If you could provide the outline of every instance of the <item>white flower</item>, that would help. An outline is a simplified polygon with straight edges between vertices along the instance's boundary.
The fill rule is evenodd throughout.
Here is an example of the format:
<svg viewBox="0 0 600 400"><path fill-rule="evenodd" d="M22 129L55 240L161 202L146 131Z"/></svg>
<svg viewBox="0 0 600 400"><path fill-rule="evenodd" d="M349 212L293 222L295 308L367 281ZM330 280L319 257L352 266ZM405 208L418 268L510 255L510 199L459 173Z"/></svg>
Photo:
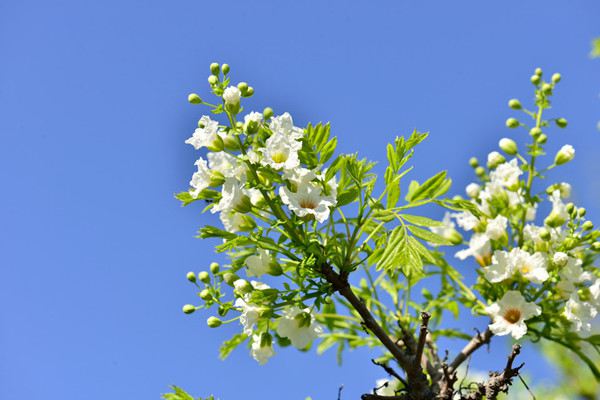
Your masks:
<svg viewBox="0 0 600 400"><path fill-rule="evenodd" d="M549 198L552 204L552 210L550 214L546 219L546 223L551 226L557 226L561 225L568 219L569 215L566 209L566 206L563 202L561 198L560 190L554 190Z"/></svg>
<svg viewBox="0 0 600 400"><path fill-rule="evenodd" d="M505 162L506 161L504 157L499 152L493 151L488 154L487 163L488 167L490 168L494 168L499 165Z"/></svg>
<svg viewBox="0 0 600 400"><path fill-rule="evenodd" d="M481 186L479 184L475 183L469 183L471 184L467 185L465 190L467 195L472 198L477 198L481 190Z"/></svg>
<svg viewBox="0 0 600 400"><path fill-rule="evenodd" d="M541 314L541 308L533 303L527 302L523 297L520 292L512 290L505 293L501 300L492 304L486 308L486 312L491 316L493 323L489 325L491 332L496 335L501 336L511 334L513 338L518 340L526 334L527 330L527 326L524 321Z"/></svg>
<svg viewBox="0 0 600 400"><path fill-rule="evenodd" d="M559 276L560 280L557 285L557 288L564 294L570 294L576 290L576 284L591 280L593 276L588 272L584 272L581 259L567 256L567 260L566 262L559 271Z"/></svg>
<svg viewBox="0 0 600 400"><path fill-rule="evenodd" d="M562 252L556 252L553 256L553 263L559 267L563 268L562 267L566 266L569 260L569 256L566 253Z"/></svg>
<svg viewBox="0 0 600 400"><path fill-rule="evenodd" d="M233 86L228 86L224 91L222 96L225 103L235 105L239 104L241 97L241 92L237 87Z"/></svg>
<svg viewBox="0 0 600 400"><path fill-rule="evenodd" d="M205 159L199 158L194 164L199 168L193 175L189 184L194 189L189 191L190 195L195 198L205 189L210 186L211 176L212 175L210 170Z"/></svg>
<svg viewBox="0 0 600 400"><path fill-rule="evenodd" d="M259 335L255 334L251 337L253 338L251 348L251 355L260 365L264 365L274 354L274 350L272 345L272 341L269 334L263 334Z"/></svg>
<svg viewBox="0 0 600 400"><path fill-rule="evenodd" d="M531 221L535 220L537 212L537 204L527 204L526 207L526 219L527 221Z"/></svg>
<svg viewBox="0 0 600 400"><path fill-rule="evenodd" d="M317 178L316 173L312 170L302 167L297 168L285 170L283 174L283 178L289 181L293 185L298 186L307 184Z"/></svg>
<svg viewBox="0 0 600 400"><path fill-rule="evenodd" d="M263 118L263 117L262 113L256 112L252 112L244 116L244 122L246 125L251 122L255 122L258 123L262 122Z"/></svg>
<svg viewBox="0 0 600 400"><path fill-rule="evenodd" d="M506 162L498 165L496 169L490 173L490 178L493 183L497 183L509 189L515 188L518 184L519 178L523 172L519 167L516 159L512 159L510 162Z"/></svg>
<svg viewBox="0 0 600 400"><path fill-rule="evenodd" d="M458 225L463 229L467 231L471 230L479 224L479 220L474 215L467 211L466 211L452 215L455 217Z"/></svg>
<svg viewBox="0 0 600 400"><path fill-rule="evenodd" d="M571 196L571 194L572 188L570 184L565 182L561 182L558 186L559 191L562 198L565 199Z"/></svg>
<svg viewBox="0 0 600 400"><path fill-rule="evenodd" d="M515 272L520 272L523 277L531 281L531 282L540 284L547 280L549 276L547 269L547 263L545 254L537 252L533 254L531 254L519 248L513 248L510 253L510 260Z"/></svg>
<svg viewBox="0 0 600 400"><path fill-rule="evenodd" d="M258 248L258 255L252 255L246 258L246 263L248 270L247 272L248 276L254 276L259 277L270 272L272 265L274 262L273 258L269 251L264 249Z"/></svg>
<svg viewBox="0 0 600 400"><path fill-rule="evenodd" d="M237 298L234 304L235 307L241 308L241 312L240 321L243 327L243 332L248 335L252 335L253 331L255 325L259 319L261 309L257 306L249 303L246 301L249 300L249 296L245 295L244 299L240 298Z"/></svg>
<svg viewBox="0 0 600 400"><path fill-rule="evenodd" d="M382 396L396 396L396 391L399 387L399 381L396 379L391 380L387 379L380 379L376 381L376 385L375 394Z"/></svg>
<svg viewBox="0 0 600 400"><path fill-rule="evenodd" d="M507 218L501 215L496 216L498 217L488 221L485 234L489 237L494 240L498 240L502 238L506 234Z"/></svg>
<svg viewBox="0 0 600 400"><path fill-rule="evenodd" d="M455 224L452 220L452 213L446 212L440 226L434 226L429 228L432 232L448 240L453 241L454 238L458 244L462 239L458 233L455 228Z"/></svg>
<svg viewBox="0 0 600 400"><path fill-rule="evenodd" d="M591 299L591 302L595 307L600 309L600 278L597 278L591 286L589 287Z"/></svg>
<svg viewBox="0 0 600 400"><path fill-rule="evenodd" d="M234 178L244 183L245 177L246 170L243 163L239 162L237 158L225 152L209 152L207 156L210 169L220 173L227 178Z"/></svg>
<svg viewBox="0 0 600 400"><path fill-rule="evenodd" d="M199 127L196 129L191 137L185 141L186 144L190 144L197 150L203 147L207 147L211 145L217 139L219 130L218 126L218 122L213 120L207 116L202 116L199 122Z"/></svg>
<svg viewBox="0 0 600 400"><path fill-rule="evenodd" d="M282 202L288 206L290 210L300 217L313 215L317 221L321 223L325 221L330 215L330 207L334 205L330 196L323 196L321 188L314 184L308 183L298 187L296 192L292 192L286 187L280 187L279 192Z"/></svg>
<svg viewBox="0 0 600 400"><path fill-rule="evenodd" d="M493 256L491 265L483 269L483 272L487 280L493 283L500 282L511 277L513 273L513 269L512 265L509 260L509 255L506 251L502 251L496 250Z"/></svg>
<svg viewBox="0 0 600 400"><path fill-rule="evenodd" d="M250 217L236 212L231 210L223 210L219 215L221 221L226 231L233 233L236 233L242 231L244 226L248 221L246 219Z"/></svg>
<svg viewBox="0 0 600 400"><path fill-rule="evenodd" d="M486 236L488 235L476 233L471 238L469 244L469 248L460 251L455 254L456 257L463 260L470 256L474 257L480 265L487 265L488 263L491 251L491 246L489 237Z"/></svg>
<svg viewBox="0 0 600 400"><path fill-rule="evenodd" d="M282 317L278 320L277 332L279 336L286 337L290 340L293 346L299 349L304 349L316 338L322 333L322 328L316 321L308 308L304 309L303 310L295 306L293 306L285 310Z"/></svg>
<svg viewBox="0 0 600 400"><path fill-rule="evenodd" d="M235 210L241 212L245 212L249 210L250 200L246 194L242 184L234 178L227 178L222 188L222 195L220 201L212 207L211 212L214 213L226 210Z"/></svg>
<svg viewBox="0 0 600 400"><path fill-rule="evenodd" d="M575 331L583 333L590 333L592 326L591 321L596 317L598 310L590 303L581 301L577 295L578 294L573 293L567 302L563 314L566 319L572 323Z"/></svg>
<svg viewBox="0 0 600 400"><path fill-rule="evenodd" d="M574 158L575 154L575 150L574 150L573 146L572 146L568 144L563 146L562 147L557 153L555 157L555 164L557 165L561 165L566 163L570 161Z"/></svg>
<svg viewBox="0 0 600 400"><path fill-rule="evenodd" d="M281 134L285 136L290 140L297 140L303 137L303 129L293 126L293 120L290 114L287 112L279 116L272 118L269 126L271 130L274 134Z"/></svg>
<svg viewBox="0 0 600 400"><path fill-rule="evenodd" d="M263 156L261 163L266 166L270 166L277 170L284 168L285 169L294 169L299 166L300 162L298 156L298 151L301 149L302 143L284 134L279 133L275 133L266 140L265 147L258 150L262 152Z"/></svg>

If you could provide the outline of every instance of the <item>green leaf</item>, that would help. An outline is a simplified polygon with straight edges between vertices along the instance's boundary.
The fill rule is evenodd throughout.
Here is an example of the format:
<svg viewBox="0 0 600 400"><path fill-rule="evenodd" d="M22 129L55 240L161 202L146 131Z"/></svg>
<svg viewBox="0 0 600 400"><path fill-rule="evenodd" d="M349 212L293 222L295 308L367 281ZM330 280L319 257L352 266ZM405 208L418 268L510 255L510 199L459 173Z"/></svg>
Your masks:
<svg viewBox="0 0 600 400"><path fill-rule="evenodd" d="M422 216L411 215L407 214L400 214L400 217L404 219L411 224L420 226L425 227L438 227L443 225L441 222Z"/></svg>
<svg viewBox="0 0 600 400"><path fill-rule="evenodd" d="M187 191L183 192L182 192L175 194L175 198L176 198L182 202L182 206L186 206L198 200L199 200L199 198L195 198L191 196L191 194Z"/></svg>
<svg viewBox="0 0 600 400"><path fill-rule="evenodd" d="M599 38L595 38L592 42L592 49L590 53L590 55L592 58L596 58L600 57L600 36Z"/></svg>
<svg viewBox="0 0 600 400"><path fill-rule="evenodd" d="M322 147L320 157L320 163L323 164L327 162L332 156L337 146L337 137L334 137Z"/></svg>
<svg viewBox="0 0 600 400"><path fill-rule="evenodd" d="M336 174L344 164L344 158L341 154L340 156L336 157L327 169L324 180L326 181L324 182L329 182Z"/></svg>
<svg viewBox="0 0 600 400"><path fill-rule="evenodd" d="M396 266L397 262L397 255L402 253L405 247L405 228L402 226L397 226L389 234L387 243L386 243L380 258L377 264L377 269L383 269L388 270Z"/></svg>
<svg viewBox="0 0 600 400"><path fill-rule="evenodd" d="M337 196L337 206L340 207L351 203L355 201L358 197L359 193L359 189L356 187L351 187L351 188L341 193Z"/></svg>
<svg viewBox="0 0 600 400"><path fill-rule="evenodd" d="M176 386L171 386L171 388L174 392L175 393L171 393L163 394L162 397L163 399L168 400L194 400L194 398L182 389Z"/></svg>
<svg viewBox="0 0 600 400"><path fill-rule="evenodd" d="M233 350L245 341L248 337L247 335L242 333L236 334L230 339L222 343L222 344L219 350L219 357L223 360L227 358Z"/></svg>
<svg viewBox="0 0 600 400"><path fill-rule="evenodd" d="M477 205L470 201L466 200L460 200L462 199L454 200L445 199L441 201L434 201L438 204L446 208L456 211L467 211L479 218L484 215L483 214Z"/></svg>
<svg viewBox="0 0 600 400"><path fill-rule="evenodd" d="M445 193L448 189L451 183L450 181L446 179L446 171L442 171L427 180L421 185L411 182L408 193L406 197L406 201L412 202L437 197Z"/></svg>
<svg viewBox="0 0 600 400"><path fill-rule="evenodd" d="M452 243L443 237L432 232L428 230L420 228L416 226L409 226L408 228L413 235L417 237L430 243L441 245L451 245Z"/></svg>
<svg viewBox="0 0 600 400"><path fill-rule="evenodd" d="M230 240L231 239L236 239L237 235L212 226L208 226L202 227L199 231L199 237L204 239L205 238L218 237Z"/></svg>

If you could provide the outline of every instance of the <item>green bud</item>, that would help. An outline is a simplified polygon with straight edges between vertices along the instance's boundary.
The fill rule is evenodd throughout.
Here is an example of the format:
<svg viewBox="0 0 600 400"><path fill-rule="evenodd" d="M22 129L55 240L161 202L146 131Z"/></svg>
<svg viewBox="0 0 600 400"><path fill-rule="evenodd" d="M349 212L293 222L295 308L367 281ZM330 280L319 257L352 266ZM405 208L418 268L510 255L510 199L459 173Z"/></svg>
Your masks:
<svg viewBox="0 0 600 400"><path fill-rule="evenodd" d="M484 176L486 171L484 170L486 169L480 166L476 168L475 167L475 172L477 176Z"/></svg>
<svg viewBox="0 0 600 400"><path fill-rule="evenodd" d="M263 118L266 120L270 119L274 114L273 108L267 107L263 110Z"/></svg>
<svg viewBox="0 0 600 400"><path fill-rule="evenodd" d="M506 121L506 126L509 128L516 128L520 125L518 120L514 118L508 118Z"/></svg>
<svg viewBox="0 0 600 400"><path fill-rule="evenodd" d="M510 101L509 99L508 106L512 109L519 110L523 107L518 99L511 99Z"/></svg>
<svg viewBox="0 0 600 400"><path fill-rule="evenodd" d="M304 327L309 327L312 321L312 318L310 314L305 312L302 312L298 314L293 318L297 321L299 328Z"/></svg>
<svg viewBox="0 0 600 400"><path fill-rule="evenodd" d="M247 280L243 279L237 279L233 284L235 288L235 292L236 291L242 294L248 293L252 291L253 287Z"/></svg>
<svg viewBox="0 0 600 400"><path fill-rule="evenodd" d="M193 283L196 282L196 274L195 276L194 272L188 272L186 276L187 280Z"/></svg>
<svg viewBox="0 0 600 400"><path fill-rule="evenodd" d="M212 316L207 319L207 325L211 328L216 328L222 325L222 321L216 317Z"/></svg>
<svg viewBox="0 0 600 400"><path fill-rule="evenodd" d="M221 66L221 70L225 76L227 74L230 72L230 66L227 64L224 64Z"/></svg>
<svg viewBox="0 0 600 400"><path fill-rule="evenodd" d="M236 211L243 214L250 212L252 208L252 205L250 199L247 195L242 195L239 201L235 204L234 209Z"/></svg>
<svg viewBox="0 0 600 400"><path fill-rule="evenodd" d="M564 118L559 118L555 120L556 125L561 128L565 128L568 124L567 120Z"/></svg>
<svg viewBox="0 0 600 400"><path fill-rule="evenodd" d="M198 273L198 277L201 282L205 283L209 283L210 281L210 277L209 273L205 271L202 271Z"/></svg>
<svg viewBox="0 0 600 400"><path fill-rule="evenodd" d="M199 293L199 297L204 300L207 301L211 299L213 297L208 289L204 289Z"/></svg>
<svg viewBox="0 0 600 400"><path fill-rule="evenodd" d="M542 74L542 69L538 67L538 68L535 69L534 73L539 76L543 75Z"/></svg>
<svg viewBox="0 0 600 400"><path fill-rule="evenodd" d="M569 237L565 239L563 243L566 248L567 249L569 250L574 248L577 246L578 242L575 238Z"/></svg>
<svg viewBox="0 0 600 400"><path fill-rule="evenodd" d="M586 231L591 230L595 227L591 221L587 221L583 223L582 228L582 229Z"/></svg>
<svg viewBox="0 0 600 400"><path fill-rule="evenodd" d="M270 347L272 344L272 337L268 332L264 332L260 334L260 347Z"/></svg>
<svg viewBox="0 0 600 400"><path fill-rule="evenodd" d="M560 82L562 77L560 73L554 73L551 78L552 82L555 83L556 83Z"/></svg>
<svg viewBox="0 0 600 400"><path fill-rule="evenodd" d="M542 130L538 127L533 127L529 132L529 133L532 137L536 138L540 135L542 134Z"/></svg>
<svg viewBox="0 0 600 400"><path fill-rule="evenodd" d="M192 104L201 104L202 102L202 100L198 94L194 93L190 93L188 96L188 102Z"/></svg>
<svg viewBox="0 0 600 400"><path fill-rule="evenodd" d="M280 265L276 262L272 262L271 264L270 262L267 272L268 274L274 276L278 276L282 274L284 272L283 271Z"/></svg>
<svg viewBox="0 0 600 400"><path fill-rule="evenodd" d="M513 155L517 154L518 150L517 144L514 140L507 138L502 138L499 142L499 146L501 150L503 150L506 154Z"/></svg>
<svg viewBox="0 0 600 400"><path fill-rule="evenodd" d="M247 232L252 231L257 227L256 223L252 217L248 215L242 215L242 221L239 225L239 229L242 231Z"/></svg>
<svg viewBox="0 0 600 400"><path fill-rule="evenodd" d="M254 88L250 86L247 90L245 94L247 98L248 97L251 97L254 93Z"/></svg>
<svg viewBox="0 0 600 400"><path fill-rule="evenodd" d="M235 281L239 279L239 277L235 274L230 272L226 272L223 276L224 281L229 285L232 286Z"/></svg>
<svg viewBox="0 0 600 400"><path fill-rule="evenodd" d="M227 315L227 314L230 309L231 308L224 306L226 305L220 305L217 311L219 316L223 317Z"/></svg>
<svg viewBox="0 0 600 400"><path fill-rule="evenodd" d="M215 170L212 170L209 184L212 188L213 187L221 186L225 181L224 175L220 172Z"/></svg>
<svg viewBox="0 0 600 400"><path fill-rule="evenodd" d="M210 64L210 70L212 75L218 75L219 73L220 68L219 64L215 62Z"/></svg>
<svg viewBox="0 0 600 400"><path fill-rule="evenodd" d="M504 156L503 156L499 153L494 151L488 155L488 160L487 167L490 169L494 169L499 165L505 162L506 160Z"/></svg>
<svg viewBox="0 0 600 400"><path fill-rule="evenodd" d="M208 81L211 86L213 86L217 84L218 82L218 77L214 75L210 75L208 78Z"/></svg>
<svg viewBox="0 0 600 400"><path fill-rule="evenodd" d="M568 214L572 214L575 210L575 206L574 203L570 202L566 204L565 208Z"/></svg>
<svg viewBox="0 0 600 400"><path fill-rule="evenodd" d="M182 311L186 314L191 314L195 312L196 311L196 307L195 306L190 304L187 304L182 307Z"/></svg>
<svg viewBox="0 0 600 400"><path fill-rule="evenodd" d="M218 135L216 135L214 140L207 146L208 150L212 151L213 152L219 152L223 150L225 146L224 143L223 139Z"/></svg>
<svg viewBox="0 0 600 400"><path fill-rule="evenodd" d="M594 242L591 244L591 248L595 251L600 251L600 242Z"/></svg>
<svg viewBox="0 0 600 400"><path fill-rule="evenodd" d="M540 83L541 79L539 75L533 74L530 78L531 83L535 85L538 85Z"/></svg>
<svg viewBox="0 0 600 400"><path fill-rule="evenodd" d="M575 155L575 151L571 145L564 145L557 153L554 161L556 165L561 165L569 162L573 159Z"/></svg>
<svg viewBox="0 0 600 400"><path fill-rule="evenodd" d="M552 85L547 83L544 83L541 88L542 92L548 94L552 92Z"/></svg>
<svg viewBox="0 0 600 400"><path fill-rule="evenodd" d="M249 120L245 125L244 129L246 132L249 135L257 133L259 129L259 122L258 122L254 120Z"/></svg>
<svg viewBox="0 0 600 400"><path fill-rule="evenodd" d="M587 211L584 207L580 207L579 209L578 207L578 216L580 217L584 217L586 215ZM588 222L592 223L589 221L588 221Z"/></svg>
<svg viewBox="0 0 600 400"><path fill-rule="evenodd" d="M551 234L549 230L545 228L542 228L539 232L540 238L545 241L549 241L551 238Z"/></svg>
<svg viewBox="0 0 600 400"><path fill-rule="evenodd" d="M565 219L559 214L561 213L551 212L550 214L544 221L545 224L550 227L558 227L565 223Z"/></svg>
<svg viewBox="0 0 600 400"><path fill-rule="evenodd" d="M219 272L220 265L216 262L212 262L210 265L210 269L211 273L215 274Z"/></svg>
<svg viewBox="0 0 600 400"><path fill-rule="evenodd" d="M469 161L469 165L474 168L478 167L479 165L478 159L475 157L471 157Z"/></svg>
<svg viewBox="0 0 600 400"><path fill-rule="evenodd" d="M444 238L448 240L452 245L459 245L463 243L463 238L461 234L456 230L452 229L444 235Z"/></svg>
<svg viewBox="0 0 600 400"><path fill-rule="evenodd" d="M239 82L237 86L238 88L241 92L243 95L247 90L248 88L248 84L245 82Z"/></svg>
<svg viewBox="0 0 600 400"><path fill-rule="evenodd" d="M541 144L545 144L546 143L548 139L547 135L542 133L537 137L536 141Z"/></svg>

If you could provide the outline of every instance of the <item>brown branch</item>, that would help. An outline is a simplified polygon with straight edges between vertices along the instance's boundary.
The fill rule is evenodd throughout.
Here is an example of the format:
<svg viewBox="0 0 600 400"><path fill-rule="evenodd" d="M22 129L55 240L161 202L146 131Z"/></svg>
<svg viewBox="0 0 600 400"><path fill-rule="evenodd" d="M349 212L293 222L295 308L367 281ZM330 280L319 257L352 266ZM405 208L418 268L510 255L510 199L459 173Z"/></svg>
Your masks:
<svg viewBox="0 0 600 400"><path fill-rule="evenodd" d="M406 395L392 396L385 396L374 394L364 394L361 396L361 400L407 400L407 399Z"/></svg>
<svg viewBox="0 0 600 400"><path fill-rule="evenodd" d="M426 340L428 333L428 326L429 320L431 316L428 312L421 312L421 320L422 320L416 351L415 358L415 362L421 367L423 352Z"/></svg>
<svg viewBox="0 0 600 400"><path fill-rule="evenodd" d="M450 364L449 369L450 372L455 372L459 365L467 359L471 354L484 345L489 343L493 334L488 328L482 333L478 332L467 344Z"/></svg>
<svg viewBox="0 0 600 400"><path fill-rule="evenodd" d="M359 313L363 320L365 325L381 342L397 361L402 369L406 371L407 375L408 389L411 393L411 398L415 400L420 400L431 399L432 395L432 391L426 378L421 369L419 362L416 368L412 358L402 351L377 322L363 302L358 298L352 290L345 275L343 276L335 272L331 266L327 264L322 264L320 270L328 282L332 285L333 289L339 292L354 308Z"/></svg>
<svg viewBox="0 0 600 400"><path fill-rule="evenodd" d="M389 375L394 377L400 381L406 388L407 384L407 383L404 378L403 378L392 368L387 365L388 364L377 362L376 360L372 359L372 363L383 368L386 372Z"/></svg>

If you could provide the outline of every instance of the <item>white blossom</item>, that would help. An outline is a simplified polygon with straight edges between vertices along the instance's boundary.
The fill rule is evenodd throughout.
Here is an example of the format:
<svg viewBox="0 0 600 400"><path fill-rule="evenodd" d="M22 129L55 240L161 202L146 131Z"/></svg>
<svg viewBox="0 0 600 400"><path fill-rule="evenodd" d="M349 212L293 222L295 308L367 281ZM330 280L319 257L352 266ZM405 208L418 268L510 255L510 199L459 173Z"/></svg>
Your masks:
<svg viewBox="0 0 600 400"><path fill-rule="evenodd" d="M501 215L499 215L493 219L488 221L485 233L489 237L494 240L498 240L505 236L506 232L507 222L508 222L507 218Z"/></svg>
<svg viewBox="0 0 600 400"><path fill-rule="evenodd" d="M479 219L469 212L465 210L464 212L458 213L453 214L459 226L466 231L471 230L479 224Z"/></svg>
<svg viewBox="0 0 600 400"><path fill-rule="evenodd" d="M243 332L247 335L252 335L254 327L258 320L261 310L259 306L252 304L248 302L250 297L247 295L243 298L237 298L234 304L235 307L241 308L241 312L240 321L243 327Z"/></svg>
<svg viewBox="0 0 600 400"><path fill-rule="evenodd" d="M260 364L258 365L264 365L275 353L270 339L265 340L264 335L254 334L252 337L251 354L254 359Z"/></svg>
<svg viewBox="0 0 600 400"><path fill-rule="evenodd" d="M452 220L452 213L446 212L441 222L441 226L433 226L429 228L432 232L448 240L452 241L453 238L457 237L457 233L455 228L455 224Z"/></svg>
<svg viewBox="0 0 600 400"><path fill-rule="evenodd" d="M277 170L284 168L285 169L294 169L299 166L300 162L298 156L298 151L301 149L302 143L284 134L279 133L275 133L266 140L265 147L259 150L263 155L261 162L264 166L269 166Z"/></svg>
<svg viewBox="0 0 600 400"><path fill-rule="evenodd" d="M505 251L496 250L493 255L492 259L492 263L487 267L482 270L487 280L493 283L497 283L502 281L511 277L514 271L512 265L509 260L509 254Z"/></svg>
<svg viewBox="0 0 600 400"><path fill-rule="evenodd" d="M237 87L233 86L229 86L224 90L223 95L223 100L228 104L236 105L240 103L241 96L241 92Z"/></svg>
<svg viewBox="0 0 600 400"><path fill-rule="evenodd" d="M549 274L547 270L547 266L546 255L538 252L531 254L526 251L519 248L513 248L509 255L509 261L511 264L514 271L520 273L525 278L534 283L542 283L549 278Z"/></svg>
<svg viewBox="0 0 600 400"><path fill-rule="evenodd" d="M467 195L471 198L477 198L481 190L481 186L479 184L475 183L469 183L471 184L467 185L465 190Z"/></svg>
<svg viewBox="0 0 600 400"><path fill-rule="evenodd" d="M210 170L205 159L200 158L194 163L197 167L197 171L193 175L189 183L192 188L189 192L192 197L195 198L205 189L210 186L211 177L212 175Z"/></svg>
<svg viewBox="0 0 600 400"><path fill-rule="evenodd" d="M396 379L378 379L375 385L376 389L375 390L375 394L382 396L396 396L396 391L399 387L399 381Z"/></svg>
<svg viewBox="0 0 600 400"><path fill-rule="evenodd" d="M495 170L490 173L490 178L493 183L497 183L506 188L511 189L515 188L518 184L519 178L523 173L523 172L518 165L517 159L513 159L509 162L505 162L497 166Z"/></svg>
<svg viewBox="0 0 600 400"><path fill-rule="evenodd" d="M591 303L582 301L576 293L573 293L570 297L565 306L563 313L566 319L572 323L575 331L585 334L590 332L592 327L591 321L596 317L598 310Z"/></svg>
<svg viewBox="0 0 600 400"><path fill-rule="evenodd" d="M562 252L556 252L553 256L553 263L557 266L562 268L562 267L566 266L569 260L569 256L566 253Z"/></svg>
<svg viewBox="0 0 600 400"><path fill-rule="evenodd" d="M294 126L292 116L287 112L279 116L273 117L270 122L269 127L274 134L280 134L286 136L289 140L293 140L295 141L301 139L303 135L303 129L298 127Z"/></svg>
<svg viewBox="0 0 600 400"><path fill-rule="evenodd" d="M560 190L554 190L549 198L552 204L552 210L550 214L546 220L549 225L553 226L557 226L561 225L568 219L569 215L566 209L566 206L563 202L561 197Z"/></svg>
<svg viewBox="0 0 600 400"><path fill-rule="evenodd" d="M533 303L527 302L519 291L510 290L505 293L501 300L492 304L486 308L486 312L491 316L493 323L489 325L491 332L496 335L501 336L511 334L513 338L518 340L526 334L527 328L525 321L533 317L541 314L541 308Z"/></svg>
<svg viewBox="0 0 600 400"><path fill-rule="evenodd" d="M225 152L209 152L207 155L209 166L211 170L219 172L226 178L234 178L242 182L245 181L246 170L244 164L240 162L237 158Z"/></svg>
<svg viewBox="0 0 600 400"><path fill-rule="evenodd" d="M244 116L244 123L247 124L251 122L255 122L258 123L262 122L263 118L263 117L262 113L256 112L250 112L250 113Z"/></svg>
<svg viewBox="0 0 600 400"><path fill-rule="evenodd" d="M228 178L223 185L221 194L222 194L221 198L218 203L213 206L211 210L212 213L227 210L244 210L249 207L250 200L246 194L242 184L234 178Z"/></svg>
<svg viewBox="0 0 600 400"><path fill-rule="evenodd" d="M239 232L243 230L243 226L247 223L247 216L243 214L236 212L232 210L224 210L218 215L226 231L231 233L235 233Z"/></svg>
<svg viewBox="0 0 600 400"><path fill-rule="evenodd" d="M280 336L288 338L293 346L299 349L304 349L316 338L322 333L322 328L315 320L309 309L301 309L295 306L285 309L282 316L278 321L277 332Z"/></svg>
<svg viewBox="0 0 600 400"><path fill-rule="evenodd" d="M577 290L576 285L583 282L591 280L592 276L589 272L585 272L582 267L582 259L567 256L567 262L559 271L559 280L557 287L562 293L567 295Z"/></svg>
<svg viewBox="0 0 600 400"><path fill-rule="evenodd" d="M300 217L313 215L317 221L321 223L325 221L330 215L330 207L335 205L330 196L323 196L321 188L315 184L310 183L298 186L297 191L293 192L286 187L280 187L279 192L282 202L288 206L290 210Z"/></svg>
<svg viewBox="0 0 600 400"><path fill-rule="evenodd" d="M211 145L217 138L219 130L218 122L213 120L207 116L202 116L199 122L199 127L196 129L191 137L185 141L186 144L190 144L197 150L203 147L207 147Z"/></svg>
<svg viewBox="0 0 600 400"><path fill-rule="evenodd" d="M486 236L488 235L476 233L471 238L469 244L469 248L460 251L455 254L456 257L464 261L467 257L472 256L477 260L480 265L487 265L491 251L491 246L489 237Z"/></svg>
<svg viewBox="0 0 600 400"><path fill-rule="evenodd" d="M259 277L263 275L268 273L271 269L274 262L273 258L269 251L264 249L258 248L258 255L252 255L246 258L246 265L248 270L247 272L248 276L254 276Z"/></svg>

